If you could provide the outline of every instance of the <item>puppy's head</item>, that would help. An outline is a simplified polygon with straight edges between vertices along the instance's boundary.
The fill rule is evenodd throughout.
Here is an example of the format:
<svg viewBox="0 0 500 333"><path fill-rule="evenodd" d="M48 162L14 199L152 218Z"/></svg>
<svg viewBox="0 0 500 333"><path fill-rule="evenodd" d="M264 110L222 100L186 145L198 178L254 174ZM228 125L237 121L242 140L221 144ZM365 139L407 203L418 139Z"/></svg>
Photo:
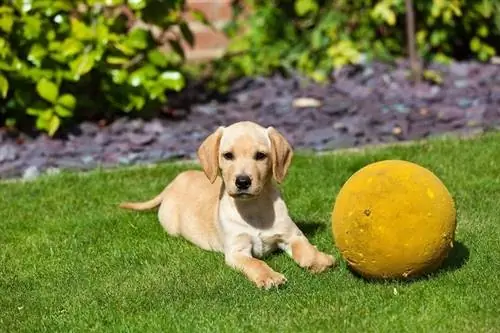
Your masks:
<svg viewBox="0 0 500 333"><path fill-rule="evenodd" d="M198 156L204 171L212 184L220 173L225 185L227 193L234 198L247 199L258 196L267 183L273 178L280 184L286 176L293 154L292 148L285 138L273 127L265 128L251 122L240 122L227 127L220 127L213 133L207 137L198 150Z"/></svg>

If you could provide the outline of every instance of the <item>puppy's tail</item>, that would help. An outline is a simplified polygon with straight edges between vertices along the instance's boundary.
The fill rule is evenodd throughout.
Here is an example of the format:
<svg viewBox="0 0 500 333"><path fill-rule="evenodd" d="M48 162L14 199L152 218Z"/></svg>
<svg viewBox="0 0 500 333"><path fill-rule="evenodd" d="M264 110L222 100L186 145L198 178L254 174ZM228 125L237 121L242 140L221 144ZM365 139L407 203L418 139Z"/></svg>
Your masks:
<svg viewBox="0 0 500 333"><path fill-rule="evenodd" d="M148 201L142 202L124 202L119 205L120 208L130 209L135 210L139 210L139 211L151 209L158 206L161 202L162 201L168 187L152 199Z"/></svg>

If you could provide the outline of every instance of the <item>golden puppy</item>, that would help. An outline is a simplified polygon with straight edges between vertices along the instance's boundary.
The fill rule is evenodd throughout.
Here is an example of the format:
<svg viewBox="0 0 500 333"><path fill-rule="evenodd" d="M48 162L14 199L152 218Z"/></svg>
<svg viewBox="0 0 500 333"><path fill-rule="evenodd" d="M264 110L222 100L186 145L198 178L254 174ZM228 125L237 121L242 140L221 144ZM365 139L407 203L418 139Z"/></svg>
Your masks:
<svg viewBox="0 0 500 333"><path fill-rule="evenodd" d="M150 209L160 205L158 216L161 224L170 235L182 236L203 249L223 252L227 264L243 273L259 287L268 288L285 283L286 277L270 268L264 261L258 259L277 249L283 250L301 266L313 272L321 272L335 264L334 257L319 251L306 238L289 216L286 205L273 181L281 183L284 179L292 159L293 151L286 139L273 127L265 128L251 122L240 122L227 127L220 127L212 134L208 136L198 149L198 156L204 171L187 171L180 174L157 196L150 201L139 203L122 203L120 207L138 210Z"/></svg>

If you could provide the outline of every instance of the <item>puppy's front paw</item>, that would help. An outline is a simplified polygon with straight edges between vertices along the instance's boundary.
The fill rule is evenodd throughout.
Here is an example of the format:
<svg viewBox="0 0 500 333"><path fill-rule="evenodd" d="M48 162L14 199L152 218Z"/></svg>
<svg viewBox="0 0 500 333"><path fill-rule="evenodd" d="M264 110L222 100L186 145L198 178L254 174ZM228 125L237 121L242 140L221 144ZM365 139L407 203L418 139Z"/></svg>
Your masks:
<svg viewBox="0 0 500 333"><path fill-rule="evenodd" d="M298 263L300 267L304 268L314 273L320 273L335 265L336 263L334 257L328 254L318 251L316 247L311 245L307 242L296 243L293 249L293 256L294 260Z"/></svg>
<svg viewBox="0 0 500 333"><path fill-rule="evenodd" d="M314 273L320 273L334 266L335 266L336 262L333 256L319 251L317 251L315 255L314 259L307 267L308 270Z"/></svg>
<svg viewBox="0 0 500 333"><path fill-rule="evenodd" d="M254 281L257 286L257 287L262 288L267 290L273 287L277 287L284 284L287 280L283 274L273 271L265 271L267 272L263 272L256 277Z"/></svg>

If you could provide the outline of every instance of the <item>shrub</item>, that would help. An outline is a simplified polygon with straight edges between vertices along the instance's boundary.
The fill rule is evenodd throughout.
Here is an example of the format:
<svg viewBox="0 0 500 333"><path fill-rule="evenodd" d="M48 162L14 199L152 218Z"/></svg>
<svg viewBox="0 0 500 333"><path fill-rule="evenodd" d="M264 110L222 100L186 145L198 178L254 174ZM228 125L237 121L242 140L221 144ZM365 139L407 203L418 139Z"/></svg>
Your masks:
<svg viewBox="0 0 500 333"><path fill-rule="evenodd" d="M182 39L193 45L194 39L182 15L184 0L112 0L106 1L86 0L12 0L0 4L0 102L0 120L8 125L18 122L34 123L38 129L46 131L52 136L58 129L63 121L73 118L89 118L96 113L103 114L138 111L150 108L166 101L166 92L170 90L178 91L184 87L184 78L179 69L183 61ZM165 43L170 43L170 51L164 52L159 47Z"/></svg>
<svg viewBox="0 0 500 333"><path fill-rule="evenodd" d="M351 63L357 63L364 58L386 60L406 55L405 12L405 0L362 0L358 1L342 0L261 0L245 1L253 9L246 15L241 15L241 5L245 2L241 0L236 2L235 18L228 27L227 32L232 39L226 57L214 63L217 77L222 83L235 76L261 74L266 74L276 70L298 70L319 81L327 79L332 69ZM452 58L462 58L473 57L485 62L500 50L500 2L493 0L423 0L415 1L416 23L416 37L419 54L425 60L448 61Z"/></svg>

